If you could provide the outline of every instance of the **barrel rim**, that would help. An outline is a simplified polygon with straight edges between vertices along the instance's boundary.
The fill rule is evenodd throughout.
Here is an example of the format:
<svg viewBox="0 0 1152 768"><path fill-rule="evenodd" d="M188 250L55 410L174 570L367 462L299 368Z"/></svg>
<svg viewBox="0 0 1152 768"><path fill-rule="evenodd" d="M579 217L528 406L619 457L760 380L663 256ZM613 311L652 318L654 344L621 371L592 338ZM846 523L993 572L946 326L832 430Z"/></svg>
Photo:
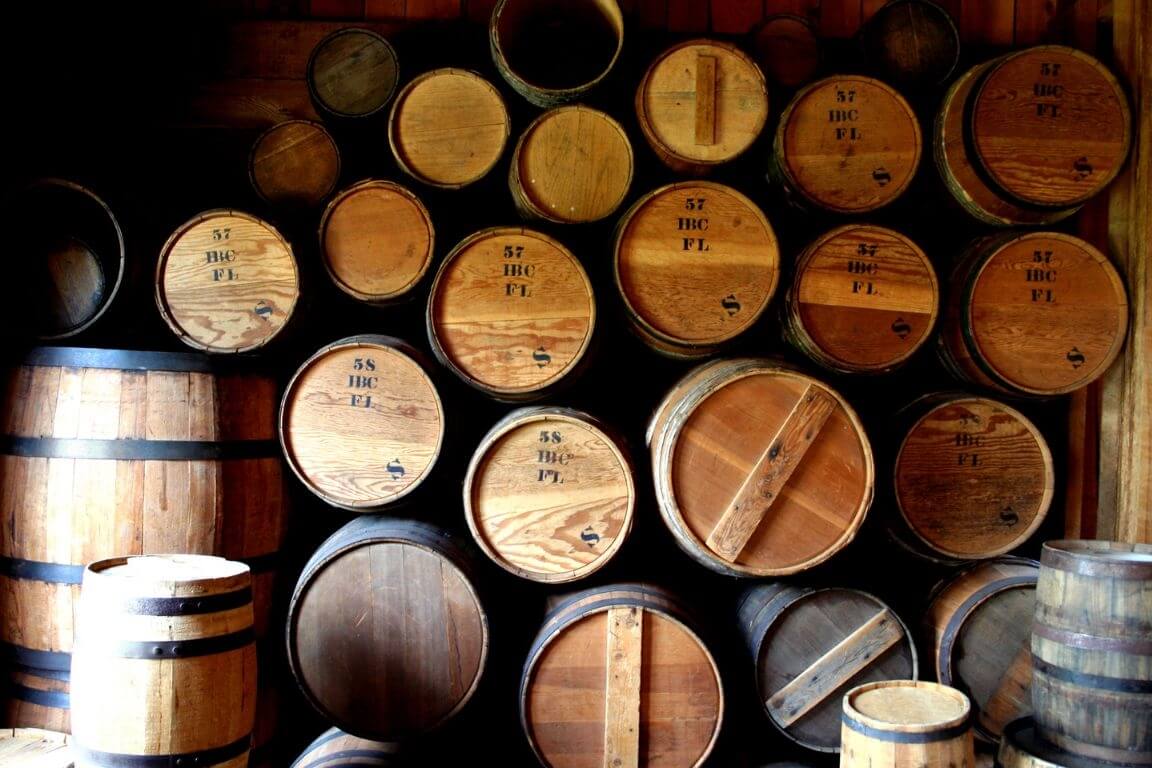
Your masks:
<svg viewBox="0 0 1152 768"><path fill-rule="evenodd" d="M972 707L970 699L962 692L952 687L938 683L916 680L894 680L872 682L857 686L846 692L843 698L843 717L846 727L851 721L872 731L892 734L893 736L908 735L930 735L937 731L950 731L954 729L966 732L971 728ZM929 691L946 696L953 701L964 704L962 714L926 723L894 723L878 719L864 714L855 707L854 701L856 697L873 690L887 689L888 688L903 688Z"/></svg>
<svg viewBox="0 0 1152 768"><path fill-rule="evenodd" d="M1067 752L1048 744L1039 736L1033 716L1029 715L1006 724L997 756L1000 765L1013 768L1117 768L1117 763L1106 762Z"/></svg>
<svg viewBox="0 0 1152 768"><path fill-rule="evenodd" d="M249 151L248 162L249 178L254 190L264 203L270 206L283 206L284 202L278 202L268 197L256 179L257 152L265 140L290 125L297 124L303 125L315 131L328 142L336 161L335 170L330 183L316 201L311 201L306 204L310 206L323 202L335 189L339 181L341 171L342 161L338 146L331 134L321 123L307 119L293 118L276 123L264 130L253 143Z"/></svg>
<svg viewBox="0 0 1152 768"><path fill-rule="evenodd" d="M1152 580L1152 544L1079 539L1057 539L1042 544L1041 563L1043 568L1050 568L1082 576L1140 580ZM1113 556L1117 553L1131 553L1137 555L1136 560Z"/></svg>
<svg viewBox="0 0 1152 768"><path fill-rule="evenodd" d="M251 569L246 563L215 555L174 553L164 554L149 553L105 558L87 564L84 570L84 586L98 579L110 584L114 581L121 585L120 592L124 597L175 597L212 596L222 592L233 591L231 585L242 587L252 581ZM114 569L142 559L161 561L169 560L191 562L218 569L219 573L195 578L174 578L170 576L150 576L146 578L109 572Z"/></svg>
<svg viewBox="0 0 1152 768"><path fill-rule="evenodd" d="M399 61L394 47L384 36L364 27L349 26L337 29L324 36L313 48L309 55L305 69L305 81L313 103L319 105L322 111L340 118L351 118L360 119L369 118L382 112L395 95L400 78ZM388 93L382 100L380 105L367 112L347 112L331 107L316 90L314 69L318 54L327 45L337 38L348 34L358 34L370 37L382 44L396 71L396 76Z"/></svg>

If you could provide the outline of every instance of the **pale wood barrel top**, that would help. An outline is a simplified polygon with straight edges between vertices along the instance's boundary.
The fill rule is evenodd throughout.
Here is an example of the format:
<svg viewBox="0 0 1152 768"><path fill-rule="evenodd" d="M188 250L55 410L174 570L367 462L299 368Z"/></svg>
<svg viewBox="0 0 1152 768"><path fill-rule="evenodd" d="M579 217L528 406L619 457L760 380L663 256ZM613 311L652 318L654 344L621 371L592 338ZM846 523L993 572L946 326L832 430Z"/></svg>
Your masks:
<svg viewBox="0 0 1152 768"><path fill-rule="evenodd" d="M888 681L866 684L846 693L844 700L845 716L857 717L866 722L870 721L893 731L918 731L931 728L942 728L961 723L968 717L970 705L966 697L957 690L936 684L912 681Z"/></svg>
<svg viewBox="0 0 1152 768"><path fill-rule="evenodd" d="M74 760L71 747L71 737L65 733L34 728L5 728L0 731L0 766L10 766L10 768L73 768Z"/></svg>
<svg viewBox="0 0 1152 768"><path fill-rule="evenodd" d="M347 118L366 117L382 110L394 93L398 79L398 65L395 51L383 37L366 29L345 28L336 30L318 43L311 53L307 66L307 81L311 95L326 110L338 116Z"/></svg>
<svg viewBox="0 0 1152 768"><path fill-rule="evenodd" d="M340 157L338 149L330 134L320 124L304 120L290 120L271 127L256 140L250 153L249 164L251 179L256 192L267 202L273 205L304 207L317 206L334 190L340 176Z"/></svg>

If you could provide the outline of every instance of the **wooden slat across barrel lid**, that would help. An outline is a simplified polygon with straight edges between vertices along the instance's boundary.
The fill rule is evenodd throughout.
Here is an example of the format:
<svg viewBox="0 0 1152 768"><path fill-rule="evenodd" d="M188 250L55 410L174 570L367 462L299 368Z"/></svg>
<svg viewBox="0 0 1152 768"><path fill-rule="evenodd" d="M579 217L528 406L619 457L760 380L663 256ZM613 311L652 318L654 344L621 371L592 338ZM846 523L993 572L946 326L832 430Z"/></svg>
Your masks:
<svg viewBox="0 0 1152 768"><path fill-rule="evenodd" d="M813 24L805 17L789 14L774 14L763 19L751 32L749 45L756 61L768 80L784 88L793 89L800 87L813 80L821 64L821 47Z"/></svg>
<svg viewBox="0 0 1152 768"><path fill-rule="evenodd" d="M840 765L844 768L913 768L975 765L974 746L970 722L971 706L966 696L956 689L934 683L897 680L867 683L851 690L843 698L842 748Z"/></svg>
<svg viewBox="0 0 1152 768"><path fill-rule="evenodd" d="M399 78L396 54L391 45L381 36L367 29L349 27L335 30L320 41L311 52L306 71L306 78L310 94L318 110L330 116L347 119L368 117L381 111L392 97Z"/></svg>
<svg viewBox="0 0 1152 768"><path fill-rule="evenodd" d="M0 766L11 766L11 768L73 768L74 762L70 745L71 738L65 733L31 728L6 728L0 731Z"/></svg>
<svg viewBox="0 0 1152 768"><path fill-rule="evenodd" d="M255 191L269 204L289 208L311 208L319 205L334 190L340 176L340 155L334 140L325 128L317 123L304 120L290 120L271 127L255 141L249 157L249 175Z"/></svg>
<svg viewBox="0 0 1152 768"><path fill-rule="evenodd" d="M390 766L400 764L400 745L389 742L382 742L359 738L346 733L337 728L330 728L310 743L292 763L290 768L347 768L353 766Z"/></svg>

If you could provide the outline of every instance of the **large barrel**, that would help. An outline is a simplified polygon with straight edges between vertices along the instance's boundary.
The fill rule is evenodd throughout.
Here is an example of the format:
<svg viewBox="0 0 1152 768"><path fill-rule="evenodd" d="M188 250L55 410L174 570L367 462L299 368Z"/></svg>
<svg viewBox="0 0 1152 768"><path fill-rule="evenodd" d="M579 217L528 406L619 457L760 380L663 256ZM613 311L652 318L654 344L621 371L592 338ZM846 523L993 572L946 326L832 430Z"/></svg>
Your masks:
<svg viewBox="0 0 1152 768"><path fill-rule="evenodd" d="M399 745L359 738L346 733L337 728L330 728L314 740L292 763L290 768L347 768L353 766L392 766L398 764L397 755Z"/></svg>
<svg viewBox="0 0 1152 768"><path fill-rule="evenodd" d="M941 85L949 78L959 59L960 41L956 24L945 9L931 0L893 0L876 11L860 30L859 44L869 70L881 80L912 91L921 91Z"/></svg>
<svg viewBox="0 0 1152 768"><path fill-rule="evenodd" d="M347 27L335 30L320 41L312 50L306 68L306 79L311 99L317 110L325 117L348 120L369 118L381 112L394 94L399 78L396 53L392 46L381 36L367 29Z"/></svg>
<svg viewBox="0 0 1152 768"><path fill-rule="evenodd" d="M249 176L254 189L261 198L270 205L293 210L309 209L320 205L334 190L340 175L340 156L335 140L321 124L305 120L290 120L272 126L256 139L249 156Z"/></svg>
<svg viewBox="0 0 1152 768"><path fill-rule="evenodd" d="M1033 718L1027 717L1011 723L1005 727L1002 740L998 752L997 768L1117 768L1117 764L1105 761L1091 759L1062 750L1046 742L1038 734Z"/></svg>
<svg viewBox="0 0 1152 768"><path fill-rule="evenodd" d="M841 768L920 768L924 766L975 766L974 746L970 721L970 703L965 695L953 688L933 683L906 681L882 681L861 685L845 694L843 701Z"/></svg>

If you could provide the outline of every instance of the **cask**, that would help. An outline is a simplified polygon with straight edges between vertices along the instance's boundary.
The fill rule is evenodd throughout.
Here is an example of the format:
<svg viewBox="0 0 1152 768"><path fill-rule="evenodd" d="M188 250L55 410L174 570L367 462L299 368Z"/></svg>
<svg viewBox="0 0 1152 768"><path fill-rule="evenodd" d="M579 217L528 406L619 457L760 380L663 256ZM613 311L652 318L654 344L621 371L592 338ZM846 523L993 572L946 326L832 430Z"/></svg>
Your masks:
<svg viewBox="0 0 1152 768"><path fill-rule="evenodd" d="M858 34L859 45L868 68L876 77L899 88L920 91L938 86L947 80L958 62L960 50L959 32L949 13L939 4L930 0L898 0L884 4L865 24Z"/></svg>
<svg viewBox="0 0 1152 768"><path fill-rule="evenodd" d="M293 761L290 768L341 768L347 766L390 766L399 764L396 757L398 748L396 744L368 740L352 736L336 728L330 728L318 737Z"/></svg>
<svg viewBox="0 0 1152 768"><path fill-rule="evenodd" d="M822 57L820 44L813 24L805 17L789 14L775 14L765 18L751 31L749 48L753 53L753 57L769 82L786 89L796 89L812 81L820 68Z"/></svg>
<svg viewBox="0 0 1152 768"><path fill-rule="evenodd" d="M848 691L843 700L841 768L919 768L923 766L962 766L975 764L974 745L970 722L970 703L964 694L953 688L933 683L900 680L868 683Z"/></svg>
<svg viewBox="0 0 1152 768"><path fill-rule="evenodd" d="M5 728L0 731L0 765L23 766L30 768L73 768L74 764L70 738L66 733L30 728Z"/></svg>
<svg viewBox="0 0 1152 768"><path fill-rule="evenodd" d="M1116 764L1104 761L1087 758L1064 751L1048 743L1038 736L1033 718L1020 719L1006 726L998 752L997 768L1116 768Z"/></svg>
<svg viewBox="0 0 1152 768"><path fill-rule="evenodd" d="M334 190L340 175L340 156L335 141L322 125L308 120L290 120L271 127L258 137L249 155L249 175L253 188L262 199L271 206L292 209L307 209L319 206Z"/></svg>
<svg viewBox="0 0 1152 768"><path fill-rule="evenodd" d="M382 111L394 94L399 78L396 53L390 43L381 36L365 28L340 28L326 36L314 47L307 62L306 79L310 97L318 112L327 118L346 119L368 118Z"/></svg>

